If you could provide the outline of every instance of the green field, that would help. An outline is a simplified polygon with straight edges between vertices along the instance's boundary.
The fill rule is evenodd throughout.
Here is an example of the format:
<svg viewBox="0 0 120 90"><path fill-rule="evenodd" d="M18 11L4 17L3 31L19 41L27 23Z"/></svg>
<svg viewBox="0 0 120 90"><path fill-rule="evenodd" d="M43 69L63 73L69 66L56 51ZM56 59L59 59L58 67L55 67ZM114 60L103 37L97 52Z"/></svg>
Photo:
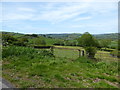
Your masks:
<svg viewBox="0 0 120 90"><path fill-rule="evenodd" d="M55 48L54 51L54 55L57 57L64 57L73 59L77 59L79 57L79 53L78 50L68 50L71 49L76 49L85 50L81 47L77 47L73 46L75 47L69 46L57 46L55 47L64 48L69 48L67 49L59 49ZM112 57L110 54L110 52L104 51L102 51L98 50L95 56L95 58L96 58L106 61L118 61L118 58Z"/></svg>
<svg viewBox="0 0 120 90"><path fill-rule="evenodd" d="M92 60L85 57L83 57L77 58L77 54L75 52L68 50L56 50L54 51L55 55L55 58L49 50L43 50L33 49L33 48L10 46L12 47L7 47L3 48L3 77L11 82L12 82L13 85L20 88L28 88L32 87L37 88L82 88L118 88L119 82L120 81L118 77L118 64L117 59L111 59L113 57L110 57L108 52L104 52L103 56L101 56L99 57L100 50L96 55L96 57L101 58L98 60ZM103 57L106 57L106 55L109 59L103 59ZM68 57L63 57L63 55L66 56Z"/></svg>

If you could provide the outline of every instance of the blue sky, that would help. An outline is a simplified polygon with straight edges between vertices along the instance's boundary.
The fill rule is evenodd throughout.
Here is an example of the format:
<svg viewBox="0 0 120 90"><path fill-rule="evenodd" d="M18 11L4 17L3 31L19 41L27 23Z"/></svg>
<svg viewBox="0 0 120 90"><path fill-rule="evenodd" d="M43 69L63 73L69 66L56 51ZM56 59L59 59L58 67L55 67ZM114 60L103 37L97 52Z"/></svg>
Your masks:
<svg viewBox="0 0 120 90"><path fill-rule="evenodd" d="M24 33L36 33L40 34L57 33L80 33L89 32L92 34L110 33L114 33L118 32L118 3L116 2L95 2L95 0L89 0L89 2L73 2L75 3L69 2L6 2L2 3L2 12L2 21L0 21L0 24L2 24L2 31L6 31Z"/></svg>

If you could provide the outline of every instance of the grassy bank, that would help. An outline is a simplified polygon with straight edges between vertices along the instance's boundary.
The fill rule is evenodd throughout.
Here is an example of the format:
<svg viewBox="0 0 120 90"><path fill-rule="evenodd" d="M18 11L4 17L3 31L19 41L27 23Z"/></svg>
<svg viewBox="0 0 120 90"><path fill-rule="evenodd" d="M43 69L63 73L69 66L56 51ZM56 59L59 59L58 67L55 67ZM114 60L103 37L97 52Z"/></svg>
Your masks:
<svg viewBox="0 0 120 90"><path fill-rule="evenodd" d="M24 88L32 87L37 88L55 88L59 87L76 88L118 88L118 86L117 86L120 80L118 78L118 66L117 68L118 63L114 61L107 63L109 62L103 61L104 60L98 62L98 61L91 60L84 57L79 58L75 59L70 59L63 57L57 57L55 58L53 54L48 50L43 50L33 49L33 48L10 46L12 47L7 47L3 48L3 54L2 52L3 58L3 77L10 81L13 84L17 87Z"/></svg>

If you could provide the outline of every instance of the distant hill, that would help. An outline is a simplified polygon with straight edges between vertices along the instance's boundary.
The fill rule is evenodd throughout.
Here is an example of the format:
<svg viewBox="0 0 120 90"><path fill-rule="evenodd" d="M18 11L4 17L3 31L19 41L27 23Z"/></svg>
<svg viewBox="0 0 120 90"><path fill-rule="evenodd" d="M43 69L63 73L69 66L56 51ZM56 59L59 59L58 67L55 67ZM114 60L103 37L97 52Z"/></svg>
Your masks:
<svg viewBox="0 0 120 90"><path fill-rule="evenodd" d="M53 38L66 39L70 40L73 39L79 38L82 34L72 33L74 34L46 34L46 36L49 36ZM108 34L93 34L94 37L98 39L118 39L118 33L112 33Z"/></svg>
<svg viewBox="0 0 120 90"><path fill-rule="evenodd" d="M71 34L65 33L67 34L46 34L46 36L59 39L65 39L70 40L75 39L81 36L83 34L77 34L75 33Z"/></svg>
<svg viewBox="0 0 120 90"><path fill-rule="evenodd" d="M16 37L20 37L26 34L19 33L9 32L4 32L3 30L2 34L8 34L12 35Z"/></svg>
<svg viewBox="0 0 120 90"><path fill-rule="evenodd" d="M48 37L50 38L61 39L71 40L79 38L82 34L78 33L74 33L70 34L69 33L66 33L62 34L38 34L36 35ZM94 37L98 39L114 39L112 40L118 39L118 33L111 33L107 34L93 34ZM15 36L16 37L20 37L26 34L17 33L11 32L3 32L1 33L7 34L8 33Z"/></svg>
<svg viewBox="0 0 120 90"><path fill-rule="evenodd" d="M118 33L111 33L109 34L97 34L93 35L95 38L100 39L118 39Z"/></svg>

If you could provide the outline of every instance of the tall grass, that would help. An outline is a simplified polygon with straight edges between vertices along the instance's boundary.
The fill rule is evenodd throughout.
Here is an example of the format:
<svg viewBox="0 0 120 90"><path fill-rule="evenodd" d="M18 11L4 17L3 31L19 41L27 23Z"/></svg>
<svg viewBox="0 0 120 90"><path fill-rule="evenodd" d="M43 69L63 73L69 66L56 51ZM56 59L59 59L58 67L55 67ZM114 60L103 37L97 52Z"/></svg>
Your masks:
<svg viewBox="0 0 120 90"><path fill-rule="evenodd" d="M45 55L50 56L51 55L52 57L52 53L50 51L44 50L37 50L33 48L25 47L12 46L8 46L10 47L3 48L2 55L3 58L5 58L9 56L23 56L21 55L26 56L34 56L32 55L38 56L36 55L47 56Z"/></svg>
<svg viewBox="0 0 120 90"><path fill-rule="evenodd" d="M19 47L12 46L4 48L3 49L3 72L6 72L6 73L2 75L6 77L17 86L22 87L26 87L26 88L34 86L35 87L53 87L51 88L60 87L75 87L82 88L93 87L101 88L99 87L105 88L109 88L114 87L111 85L106 84L108 83L101 81L104 80L104 79L110 81L111 83L115 83L120 81L116 78L117 72L117 62L110 62L110 63L103 61L97 62L99 61L94 61L85 57L83 57L73 60L67 59L69 58L58 57L54 58L51 52L47 50L40 50L32 48L24 47ZM99 82L93 83L94 79L95 81L97 77L98 79L102 80ZM13 75L12 77L11 79L11 75ZM16 82L16 78L17 76L17 80Z"/></svg>

